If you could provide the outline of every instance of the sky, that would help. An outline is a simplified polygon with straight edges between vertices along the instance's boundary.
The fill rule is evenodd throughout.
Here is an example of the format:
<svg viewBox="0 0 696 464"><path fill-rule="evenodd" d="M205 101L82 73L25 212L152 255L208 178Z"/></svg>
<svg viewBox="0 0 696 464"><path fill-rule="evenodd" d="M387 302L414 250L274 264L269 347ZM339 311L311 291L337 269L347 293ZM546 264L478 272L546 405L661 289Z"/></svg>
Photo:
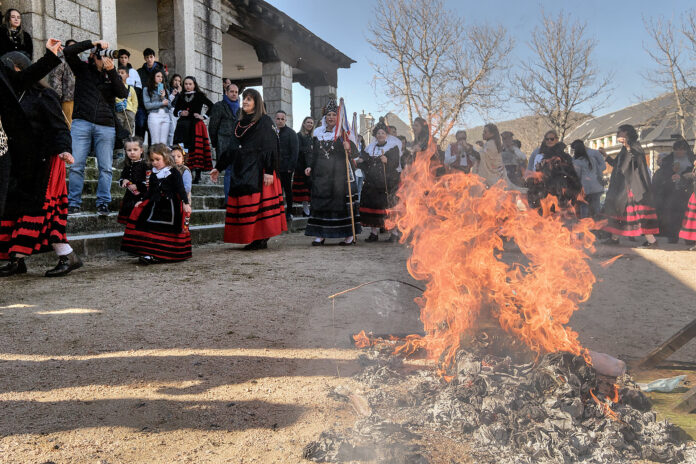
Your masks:
<svg viewBox="0 0 696 464"><path fill-rule="evenodd" d="M586 0L582 2L554 1L499 0L495 1L446 0L446 7L463 17L466 24L487 23L491 25L502 24L516 43L511 58L512 63L529 60L528 38L539 21L542 8L548 15L555 15L562 9L575 19L587 23L589 36L596 38L595 60L603 71L614 73L613 90L597 115L605 114L656 96L665 91L646 82L642 75L653 66L644 48L646 38L642 18L661 16L678 21L683 13L696 5L693 0L669 0L662 2L642 0ZM369 62L380 62L380 56L372 50L366 40L375 2L371 0L352 0L348 2L333 0L266 0L355 61L350 69L340 69L338 75L338 95L345 98L348 111L364 112L379 116L391 110L404 118L405 112L389 101L372 83L375 72ZM297 130L303 117L309 114L309 91L298 84L293 85L293 124ZM528 114L524 107L510 101L504 113L492 115L494 122L511 119ZM474 127L486 121L476 115L471 115L466 121L462 121L463 127Z"/></svg>

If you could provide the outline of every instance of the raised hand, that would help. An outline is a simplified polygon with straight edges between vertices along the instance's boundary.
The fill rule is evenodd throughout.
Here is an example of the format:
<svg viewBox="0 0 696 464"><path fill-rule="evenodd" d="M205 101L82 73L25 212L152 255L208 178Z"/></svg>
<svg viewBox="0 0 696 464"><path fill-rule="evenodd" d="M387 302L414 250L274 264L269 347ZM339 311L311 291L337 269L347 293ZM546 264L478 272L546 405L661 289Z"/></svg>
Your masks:
<svg viewBox="0 0 696 464"><path fill-rule="evenodd" d="M56 55L62 50L61 41L57 39L51 38L49 38L46 44L46 48Z"/></svg>

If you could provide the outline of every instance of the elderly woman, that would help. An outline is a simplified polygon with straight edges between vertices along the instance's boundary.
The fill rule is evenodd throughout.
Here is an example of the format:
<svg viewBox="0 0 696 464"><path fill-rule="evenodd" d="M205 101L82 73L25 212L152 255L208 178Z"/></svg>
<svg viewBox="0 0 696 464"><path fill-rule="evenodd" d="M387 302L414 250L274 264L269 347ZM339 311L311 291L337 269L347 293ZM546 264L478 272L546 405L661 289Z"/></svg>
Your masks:
<svg viewBox="0 0 696 464"><path fill-rule="evenodd" d="M216 166L211 172L211 179L216 183L221 170L231 169L224 237L226 243L248 244L243 249L250 250L266 249L269 238L280 234L287 229L281 185L277 173L279 161L278 140L271 118L266 114L261 94L254 89L246 89L243 93L241 117L234 128L235 141L218 158Z"/></svg>
<svg viewBox="0 0 696 464"><path fill-rule="evenodd" d="M359 234L361 230L358 208L358 191L352 166L346 166L346 151L353 158L357 153L357 148L352 142L338 138L334 141L334 131L337 121L338 106L333 98L327 105L324 124L314 131L314 147L308 158L305 174L311 178L311 212L304 235L315 237L312 246L322 246L327 238L344 238L339 244L343 246L354 244L352 220L355 226L355 234ZM350 182L350 196L347 183ZM354 211L351 216L351 206Z"/></svg>
<svg viewBox="0 0 696 464"><path fill-rule="evenodd" d="M607 159L608 163L613 167L603 211L609 222L603 229L613 235L606 242L612 244L619 244L619 236L634 237L644 235L646 240L641 246L645 248L655 247L657 243L654 235L659 233L658 219L653 204L651 192L651 183L644 152L638 140L638 135L634 127L630 125L623 125L618 128L617 139L623 146L615 160Z"/></svg>

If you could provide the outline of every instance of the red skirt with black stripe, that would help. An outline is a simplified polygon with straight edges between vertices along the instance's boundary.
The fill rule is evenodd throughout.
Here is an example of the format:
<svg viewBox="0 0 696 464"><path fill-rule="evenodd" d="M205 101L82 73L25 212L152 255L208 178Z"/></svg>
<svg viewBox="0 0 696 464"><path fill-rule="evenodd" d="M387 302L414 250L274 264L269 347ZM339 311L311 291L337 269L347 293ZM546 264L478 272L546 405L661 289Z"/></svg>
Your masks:
<svg viewBox="0 0 696 464"><path fill-rule="evenodd" d="M148 230L139 219L142 213L148 211L148 199L133 209L129 217L122 241L121 250L140 256L151 256L160 260L172 262L185 260L191 258L192 253L190 232L184 224L185 219L184 214L180 215L182 223L177 225L176 231L168 232Z"/></svg>
<svg viewBox="0 0 696 464"><path fill-rule="evenodd" d="M612 234L620 236L635 237L648 234L655 235L659 233L659 225L656 211L652 206L637 203L634 198L633 194L629 189L628 194L628 202L625 213L620 217L609 216L607 225L602 229Z"/></svg>
<svg viewBox="0 0 696 464"><path fill-rule="evenodd" d="M194 145L193 149L189 149L187 165L190 169L200 169L206 171L212 170L212 157L209 137L206 125L203 121L199 120L194 127Z"/></svg>
<svg viewBox="0 0 696 464"><path fill-rule="evenodd" d="M66 171L64 162L56 156L52 156L49 179L44 204L40 216L25 215L15 219L0 219L0 260L6 260L13 254L29 255L51 251L53 243L67 243L66 229L68 201L65 175Z"/></svg>
<svg viewBox="0 0 696 464"><path fill-rule="evenodd" d="M310 200L311 193L309 181L309 178L305 175L304 170L297 169L294 174L292 186L293 196L293 202L309 202Z"/></svg>
<svg viewBox="0 0 696 464"><path fill-rule="evenodd" d="M287 231L287 226L281 183L274 172L272 184L268 186L264 185L261 193L239 196L229 195L227 204L224 237L224 242L229 243L247 244L256 240L267 239Z"/></svg>
<svg viewBox="0 0 696 464"><path fill-rule="evenodd" d="M680 232L679 237L685 240L696 241L696 193L692 193L691 197L690 197L688 202L687 207Z"/></svg>

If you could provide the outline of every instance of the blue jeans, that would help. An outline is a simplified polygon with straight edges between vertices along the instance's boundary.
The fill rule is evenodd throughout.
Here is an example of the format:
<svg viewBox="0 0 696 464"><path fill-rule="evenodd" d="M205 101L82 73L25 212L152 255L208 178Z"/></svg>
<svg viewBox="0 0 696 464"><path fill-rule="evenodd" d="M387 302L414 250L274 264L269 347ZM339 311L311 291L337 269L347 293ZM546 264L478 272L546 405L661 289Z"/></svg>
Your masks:
<svg viewBox="0 0 696 464"><path fill-rule="evenodd" d="M73 156L75 160L74 164L70 167L68 201L71 207L80 207L82 202L82 194L84 182L84 171L87 157L93 145L99 171L96 206L107 205L111 202L111 191L113 153L115 138L115 127L97 125L81 119L77 119L72 122L71 131Z"/></svg>

